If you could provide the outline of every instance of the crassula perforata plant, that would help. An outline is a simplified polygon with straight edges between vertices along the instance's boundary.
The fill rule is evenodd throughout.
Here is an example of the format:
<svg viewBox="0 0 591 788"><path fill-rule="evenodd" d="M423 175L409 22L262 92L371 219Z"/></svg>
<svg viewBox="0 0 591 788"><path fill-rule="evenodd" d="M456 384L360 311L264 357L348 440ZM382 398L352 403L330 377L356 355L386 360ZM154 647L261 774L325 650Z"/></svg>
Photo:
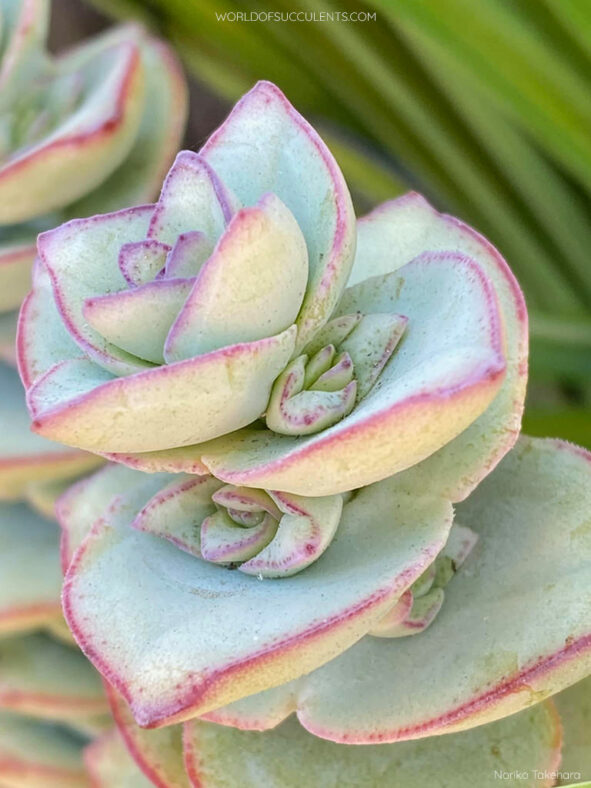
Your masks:
<svg viewBox="0 0 591 788"><path fill-rule="evenodd" d="M148 36L139 26L118 27L63 54L52 56L46 48L50 0L4 0L0 8L0 314L0 353L9 357L15 339L11 311L17 309L28 289L37 233L68 219L145 202L153 198L182 138L187 104L185 82L175 56L165 44Z"/></svg>
<svg viewBox="0 0 591 788"><path fill-rule="evenodd" d="M558 764L558 728L548 705L527 708L591 673L589 488L591 457L565 443L518 438L527 371L527 315L520 289L501 255L476 232L412 194L383 205L357 223L341 172L321 139L275 87L263 82L246 95L199 153L179 153L156 204L69 222L40 236L32 289L19 319L18 360L35 432L114 461L65 492L56 506L63 532L64 612L75 639L106 680L122 735L143 771L157 785L234 785L246 778L230 764L237 751L273 785L301 785L305 762L310 783L362 785L409 784L400 755L431 785L450 784L439 764L465 760L456 784L473 785L479 778L469 753L502 751L501 740L523 743L534 761L551 770ZM106 774L122 743L111 736L93 750L94 770ZM290 753L291 765L273 772L280 752Z"/></svg>
<svg viewBox="0 0 591 788"><path fill-rule="evenodd" d="M65 786L89 786L82 751L89 740L111 727L107 701L98 674L77 648L63 619L60 600L62 577L60 554L60 529L55 521L54 500L73 479L97 465L95 456L50 442L31 433L22 388L15 370L0 364L0 626L0 785L57 788Z"/></svg>

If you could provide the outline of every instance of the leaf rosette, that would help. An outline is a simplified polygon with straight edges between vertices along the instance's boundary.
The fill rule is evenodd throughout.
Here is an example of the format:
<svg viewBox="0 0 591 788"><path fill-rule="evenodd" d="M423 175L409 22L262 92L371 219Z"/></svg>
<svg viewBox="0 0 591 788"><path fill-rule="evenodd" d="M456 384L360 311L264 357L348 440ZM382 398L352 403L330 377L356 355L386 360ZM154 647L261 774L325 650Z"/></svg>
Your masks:
<svg viewBox="0 0 591 788"><path fill-rule="evenodd" d="M517 444L527 371L527 315L519 287L499 253L476 232L412 194L381 206L356 224L343 175L322 140L273 85L261 83L245 96L200 152L180 152L166 179L158 203L73 221L41 235L32 291L20 311L18 361L35 430L39 435L115 460L75 485L59 498L64 615L78 644L113 689L113 708L126 742L146 775L165 763L148 742L174 743L173 772L183 748L189 782L200 772L199 756L222 760L225 740L257 749L255 731L267 731L261 740L319 749L311 764L322 761L325 741L370 745L458 732L509 716L586 676L590 666L585 568L591 552L587 527L589 455L564 444L523 439ZM107 768L109 752L126 759L120 740L110 734L91 753L97 771ZM184 746L177 728L149 740L137 726L160 728L184 722ZM549 764L557 761L555 739L545 750ZM355 768L368 768L369 749Z"/></svg>
<svg viewBox="0 0 591 788"><path fill-rule="evenodd" d="M67 219L144 202L153 197L179 143L183 130L187 103L185 83L177 59L170 49L137 26L119 27L56 57L45 49L50 0L8 0L0 11L0 312L16 309L29 288L31 266L35 258L35 235Z"/></svg>
<svg viewBox="0 0 591 788"><path fill-rule="evenodd" d="M211 474L229 484L312 497L332 496L378 481L430 458L433 467L455 467L446 459L457 454L456 477L444 481L461 498L509 448L517 432L523 400L526 352L525 311L520 291L500 255L468 227L436 212L416 194L384 205L356 226L348 190L334 159L318 135L272 84L260 82L236 107L199 153L182 152L169 172L157 204L73 221L40 235L33 290L22 307L19 330L19 363L35 430L46 437L107 456L141 470Z"/></svg>

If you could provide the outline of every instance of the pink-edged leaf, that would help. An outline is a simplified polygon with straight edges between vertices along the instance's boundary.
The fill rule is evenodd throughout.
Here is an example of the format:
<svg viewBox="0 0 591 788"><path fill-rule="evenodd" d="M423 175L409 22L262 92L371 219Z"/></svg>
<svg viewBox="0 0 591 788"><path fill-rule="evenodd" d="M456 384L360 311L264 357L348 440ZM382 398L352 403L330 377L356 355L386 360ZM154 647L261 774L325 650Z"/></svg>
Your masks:
<svg viewBox="0 0 591 788"><path fill-rule="evenodd" d="M24 401L24 393L16 371L0 363L0 430L2 434L2 442L0 448L0 500L13 500L25 497L31 484L46 481L55 481L71 478L96 466L100 461L97 457L47 440L31 432L30 427L30 419Z"/></svg>
<svg viewBox="0 0 591 788"><path fill-rule="evenodd" d="M409 589L381 620L371 629L369 634L376 637L391 637L391 633L398 628L410 613L413 605L413 592Z"/></svg>
<svg viewBox="0 0 591 788"><path fill-rule="evenodd" d="M223 484L210 476L187 476L182 474L160 490L156 494L142 509L131 525L138 530L168 539L178 547L197 556L200 556L200 527L203 520L215 512L216 508L212 501L212 496Z"/></svg>
<svg viewBox="0 0 591 788"><path fill-rule="evenodd" d="M514 444L519 434L527 377L528 337L528 320L524 297L514 276L500 253L483 237L458 219L438 212L419 194L410 193L379 207L358 222L358 249L350 281L353 286L367 278L397 270L426 249L443 252L452 249L476 260L493 284L501 311L505 343L506 371L504 383L491 405L468 429L417 467L415 471L425 485L435 477L441 480L451 500L461 500L468 494Z"/></svg>
<svg viewBox="0 0 591 788"><path fill-rule="evenodd" d="M50 368L55 364L65 359L80 356L80 350L63 324L54 299L50 277L41 261L37 259L33 268L33 288L23 301L18 318L16 348L18 368L23 384L27 388Z"/></svg>
<svg viewBox="0 0 591 788"><path fill-rule="evenodd" d="M209 475L209 470L201 460L199 444L188 447L182 447L165 450L139 453L127 452L103 452L102 455L107 459L116 463L120 463L140 472L154 473L160 471L172 473L184 473L198 475Z"/></svg>
<svg viewBox="0 0 591 788"><path fill-rule="evenodd" d="M201 459L214 475L227 482L316 496L352 489L403 470L425 458L460 434L487 408L499 390L504 377L503 328L492 283L472 259L453 253L425 253L399 272L372 278L346 291L338 308L343 314L396 312L408 316L405 338L380 375L377 383L347 417L328 429L306 438L290 438L264 431L242 431L201 447ZM445 485L434 473L428 484Z"/></svg>
<svg viewBox="0 0 591 788"><path fill-rule="evenodd" d="M301 723L313 734L343 743L376 743L419 738L468 729L510 715L558 691L587 675L591 668L591 632L588 613L591 597L588 568L591 555L591 532L589 522L591 454L562 442L524 438L456 511L457 521L472 528L480 538L447 587L444 603L433 625L418 636L391 640L367 636L336 659L307 676L254 698L245 699L207 716L213 721L256 728L277 724L279 717L296 710Z"/></svg>
<svg viewBox="0 0 591 788"><path fill-rule="evenodd" d="M165 355L168 362L177 361L237 343L263 339L285 330L295 321L302 302L308 274L307 253L304 239L292 214L278 198L270 194L262 198L255 207L242 209L233 217L209 260L202 266L191 293L171 330L166 343Z"/></svg>
<svg viewBox="0 0 591 788"><path fill-rule="evenodd" d="M340 495L312 498L306 498L285 493L270 493L282 514L277 531L262 550L240 566L240 571L260 577L287 577L302 570L317 560L330 545L339 525L343 509L343 501Z"/></svg>
<svg viewBox="0 0 591 788"><path fill-rule="evenodd" d="M139 724L153 727L205 712L221 704L303 674L348 648L379 620L429 564L444 544L451 524L451 507L439 498L410 493L394 479L363 490L345 507L335 539L320 560L299 574L276 581L261 580L202 561L166 542L128 527L142 505L137 496L121 499L119 507L95 526L70 564L63 591L66 618L77 640L89 658L128 701Z"/></svg>
<svg viewBox="0 0 591 788"><path fill-rule="evenodd" d="M192 288L194 280L188 279L160 279L139 285L129 290L85 299L83 307L83 314L89 324L109 342L138 357L159 364L164 363L163 351L168 333Z"/></svg>
<svg viewBox="0 0 591 788"><path fill-rule="evenodd" d="M326 321L335 307L349 275L355 246L354 212L345 181L332 155L317 133L295 109L277 87L267 82L260 82L239 101L226 121L210 138L200 153L245 205L253 205L264 193L271 192L277 195L293 213L305 237L308 249L310 272L306 293L298 321L299 327L297 349L303 347Z"/></svg>
<svg viewBox="0 0 591 788"><path fill-rule="evenodd" d="M119 268L126 282L132 287L144 284L153 280L165 265L167 253L171 250L171 246L152 239L126 243L120 248L118 259Z"/></svg>
<svg viewBox="0 0 591 788"><path fill-rule="evenodd" d="M188 773L194 788L217 788L221 785L239 785L243 788L307 786L342 786L348 788L388 786L392 788L448 788L495 788L499 782L498 775L514 769L524 774L555 772L560 759L561 729L560 720L550 701L518 714L473 730L449 736L439 736L419 741L352 747L323 740L309 734L292 718L274 730L262 733L236 730L194 720L184 724L185 757ZM551 785L544 776L538 785Z"/></svg>
<svg viewBox="0 0 591 788"><path fill-rule="evenodd" d="M86 49L82 48L61 58L57 65L57 80L78 71L87 84L78 107L64 116L53 130L39 140L16 151L0 165L0 222L5 224L23 221L71 203L103 181L117 166L130 150L139 127L143 105L143 72L138 44L130 38L118 41L106 35L103 40ZM101 80L92 79L98 70L101 74Z"/></svg>
<svg viewBox="0 0 591 788"><path fill-rule="evenodd" d="M63 322L74 340L97 364L116 374L130 374L150 365L109 343L88 324L83 313L83 306L86 299L109 292L116 292L128 287L118 265L119 250L123 244L142 240L146 233L154 208L149 205L84 219L73 220L55 229L41 234L38 240L39 254L50 276L56 304Z"/></svg>
<svg viewBox="0 0 591 788"><path fill-rule="evenodd" d="M75 552L89 532L92 525L104 512L107 505L115 498L137 486L145 483L146 479L144 475L123 466L107 465L90 475L85 477L69 487L58 500L55 507L55 513L62 532L60 544L61 563L63 572L65 573ZM161 475L157 477L165 484L165 476Z"/></svg>
<svg viewBox="0 0 591 788"><path fill-rule="evenodd" d="M206 518L202 524L200 534L200 551L203 558L214 563L224 564L246 562L243 566L247 566L251 559L266 548L274 537L277 531L278 523L270 515L266 514L260 523L248 528L240 527L231 519L226 511L220 510ZM253 575L258 572L248 572Z"/></svg>
<svg viewBox="0 0 591 788"><path fill-rule="evenodd" d="M355 377L357 384L357 399L362 400L369 392L378 379L402 338L408 323L408 318L398 314L383 314L378 313L364 315L360 322L351 333L340 345L339 350L349 356L353 364Z"/></svg>
<svg viewBox="0 0 591 788"><path fill-rule="evenodd" d="M210 256L214 248L213 242L201 231L195 230L180 234L166 260L165 273L166 278L185 277L192 277L196 276L205 262Z"/></svg>
<svg viewBox="0 0 591 788"><path fill-rule="evenodd" d="M138 44L145 80L145 90L141 121L131 150L111 175L98 186L68 208L68 215L72 217L89 216L151 201L157 196L167 172L181 144L184 132L188 106L187 86L180 62L173 49L163 41L147 36L142 28L128 26L112 29L108 35L134 36Z"/></svg>
<svg viewBox="0 0 591 788"><path fill-rule="evenodd" d="M146 730L139 727L135 721L126 703L112 687L106 686L107 695L110 703L111 710L119 731L131 755L141 770L157 788L189 788L190 783L184 767L182 732L182 726L170 726L157 730Z"/></svg>
<svg viewBox="0 0 591 788"><path fill-rule="evenodd" d="M244 426L257 419L267 403L272 383L293 352L296 331L294 326L280 334L255 342L239 344L195 358L117 379L87 359L75 359L56 365L34 384L28 393L28 407L34 419L33 427L39 434L79 447L101 452L151 451L196 443Z"/></svg>
<svg viewBox="0 0 591 788"><path fill-rule="evenodd" d="M238 207L236 200L207 162L197 154L190 151L180 151L165 181L151 221L148 233L149 237L171 245L175 244L179 235L194 230L202 231L210 241L215 242L222 234L227 224Z"/></svg>

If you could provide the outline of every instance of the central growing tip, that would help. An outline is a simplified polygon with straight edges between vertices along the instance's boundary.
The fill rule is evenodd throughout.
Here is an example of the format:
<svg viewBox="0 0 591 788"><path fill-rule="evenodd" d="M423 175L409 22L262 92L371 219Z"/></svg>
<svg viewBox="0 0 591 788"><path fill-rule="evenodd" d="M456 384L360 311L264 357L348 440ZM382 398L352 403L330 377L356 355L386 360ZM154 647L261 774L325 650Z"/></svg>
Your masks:
<svg viewBox="0 0 591 788"><path fill-rule="evenodd" d="M332 426L350 413L357 402L365 396L374 385L406 329L407 319L401 315L391 314L366 315L356 313L339 317L329 322L302 354L290 363L274 383L265 417L268 428L275 432L287 435L310 435Z"/></svg>
<svg viewBox="0 0 591 788"><path fill-rule="evenodd" d="M341 495L312 499L289 494L225 485L212 494L212 501L217 510L202 521L200 535L200 549L202 559L260 577L280 577L295 574L319 558L331 542L339 524L343 503Z"/></svg>

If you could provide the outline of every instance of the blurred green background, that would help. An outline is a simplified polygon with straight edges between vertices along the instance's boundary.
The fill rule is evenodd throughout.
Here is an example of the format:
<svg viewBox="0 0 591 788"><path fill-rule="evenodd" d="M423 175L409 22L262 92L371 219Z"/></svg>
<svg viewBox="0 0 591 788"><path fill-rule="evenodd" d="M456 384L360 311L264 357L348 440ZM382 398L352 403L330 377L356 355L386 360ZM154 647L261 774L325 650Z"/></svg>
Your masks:
<svg viewBox="0 0 591 788"><path fill-rule="evenodd" d="M587 0L384 0L324 2L320 0L92 0L102 13L139 19L173 42L193 77L191 121L185 144L195 150L226 114L232 102L262 77L276 82L298 108L319 128L338 160L351 186L358 213L411 188L421 191L439 208L465 219L493 241L516 273L526 294L531 322L530 382L524 427L530 434L560 436L591 447L591 3ZM73 38L105 24L105 18L78 0L59 0L55 4L54 37ZM367 21L220 21L216 14L236 12L362 12Z"/></svg>

